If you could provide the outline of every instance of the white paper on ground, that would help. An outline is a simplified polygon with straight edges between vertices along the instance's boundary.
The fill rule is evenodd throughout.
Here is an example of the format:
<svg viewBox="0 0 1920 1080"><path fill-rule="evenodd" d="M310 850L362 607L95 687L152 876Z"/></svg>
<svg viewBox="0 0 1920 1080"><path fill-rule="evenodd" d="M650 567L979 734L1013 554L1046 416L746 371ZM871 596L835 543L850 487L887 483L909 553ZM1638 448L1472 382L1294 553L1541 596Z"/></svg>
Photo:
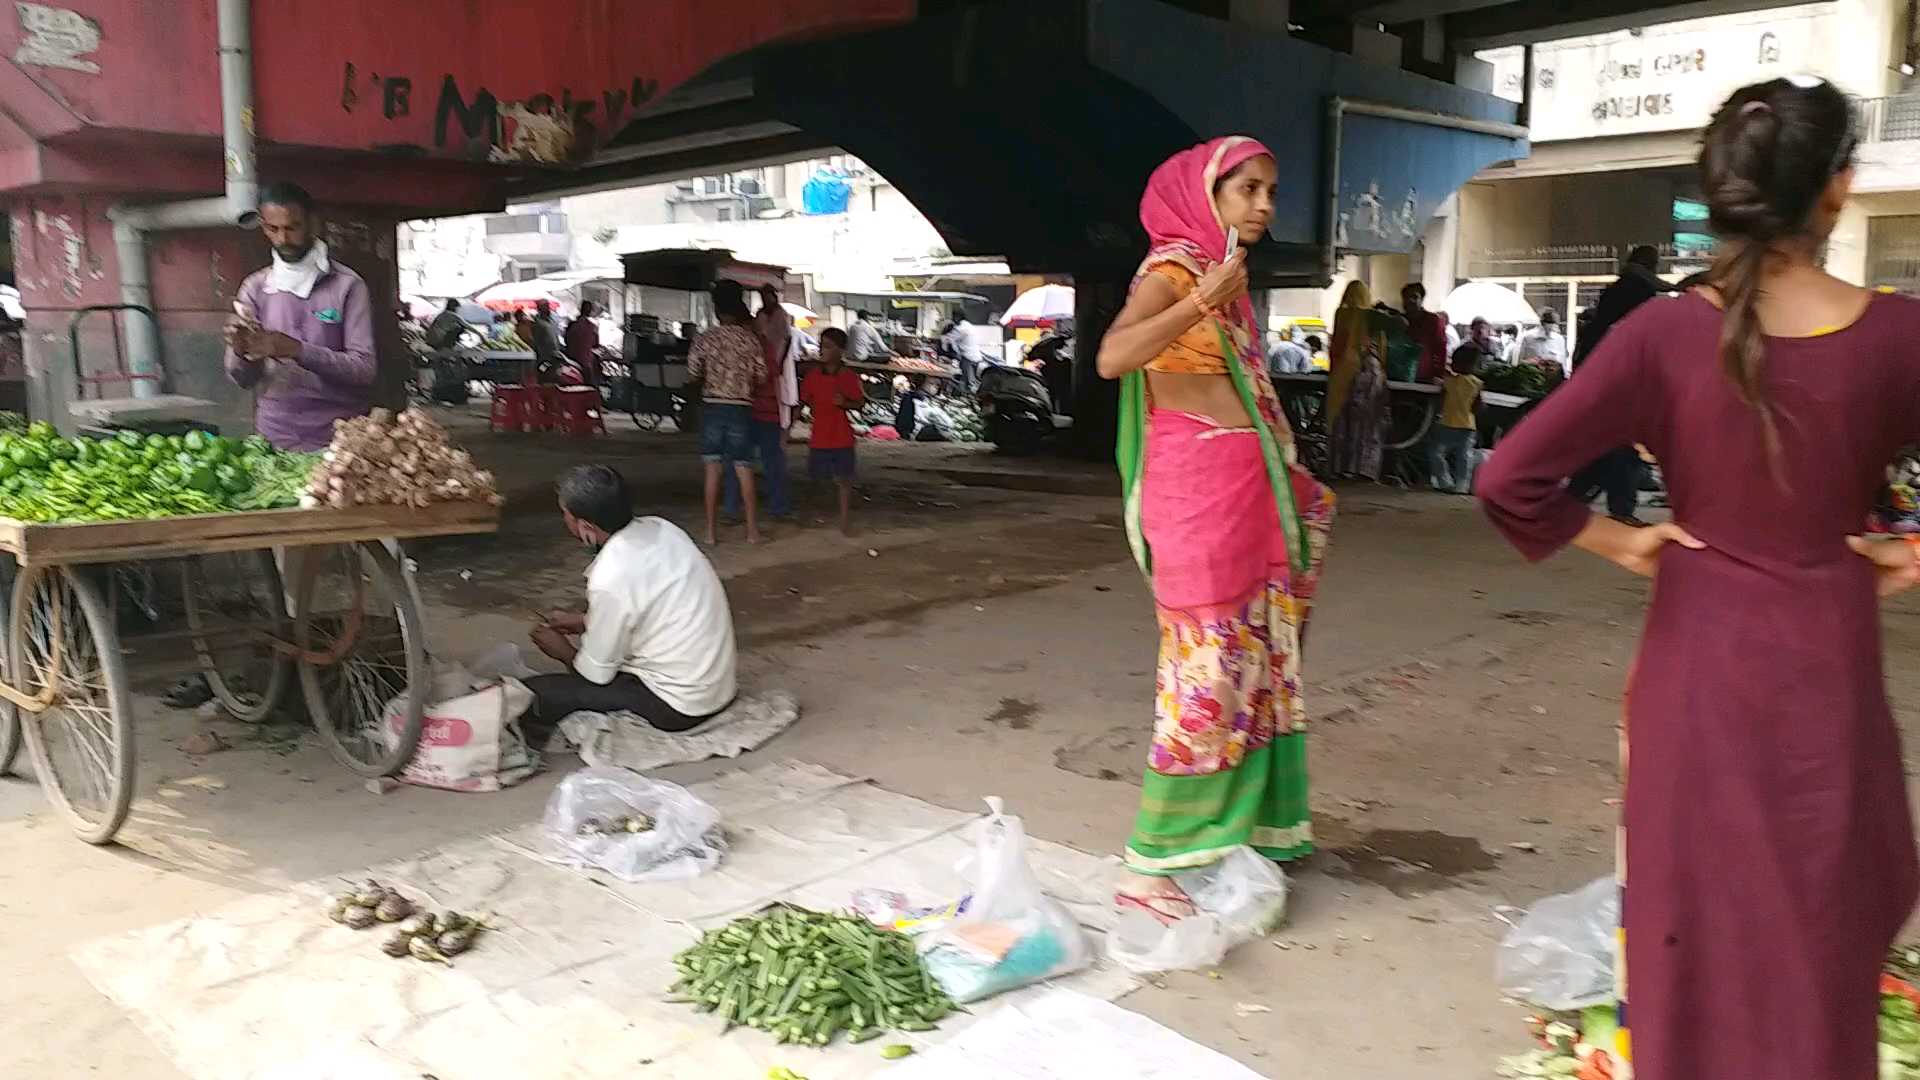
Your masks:
<svg viewBox="0 0 1920 1080"><path fill-rule="evenodd" d="M952 1039L886 1073L889 1080L1083 1080L1094 1077L1134 1080L1261 1080L1258 1073L1155 1022L1099 998L1065 989L1051 989L1026 1001L1004 1005Z"/></svg>
<svg viewBox="0 0 1920 1080"><path fill-rule="evenodd" d="M730 707L688 732L663 733L632 712L606 713L583 711L570 714L558 725L562 735L577 748L586 764L621 767L642 773L673 764L690 763L717 757L731 758L762 745L798 720L798 700L784 690L741 695Z"/></svg>
<svg viewBox="0 0 1920 1080"><path fill-rule="evenodd" d="M674 976L670 958L706 927L780 899L824 909L845 908L854 890L878 885L926 903L952 898L966 886L955 866L970 849L964 829L975 816L927 804L812 765L791 764L729 774L689 788L720 810L733 843L720 868L690 882L626 884L553 865L539 856L535 825L504 836L478 838L343 877L376 877L435 908L494 915L499 926L451 968L385 957L378 948L385 930L352 931L325 921L324 895L341 884L334 878L249 898L205 915L84 944L72 956L96 986L118 1001L194 1080L416 1080L423 1073L462 1080L548 1076L702 1080L763 1075L778 1064L816 1080L854 1080L887 1067L872 1043L816 1050L780 1046L758 1031L737 1030L723 1037L713 1018L663 1000ZM1037 841L1031 859L1043 882L1094 931L1104 930L1113 860ZM1125 973L1101 964L1059 982L1099 998L1116 998L1136 985ZM934 1032L907 1040L927 1049L965 1030L977 1017L957 1013ZM1050 988L1040 985L994 1000L1019 1005L1043 998Z"/></svg>

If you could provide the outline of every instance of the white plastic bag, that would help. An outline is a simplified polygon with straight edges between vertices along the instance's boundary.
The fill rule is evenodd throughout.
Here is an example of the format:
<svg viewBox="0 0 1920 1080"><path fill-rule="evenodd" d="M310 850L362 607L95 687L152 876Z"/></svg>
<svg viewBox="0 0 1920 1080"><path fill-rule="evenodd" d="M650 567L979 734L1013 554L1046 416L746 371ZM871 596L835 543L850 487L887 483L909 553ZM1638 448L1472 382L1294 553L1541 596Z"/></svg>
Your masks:
<svg viewBox="0 0 1920 1080"><path fill-rule="evenodd" d="M726 847L718 810L679 786L618 768L587 767L568 775L553 791L543 815L543 830L551 859L564 865L602 869L627 882L678 880L695 877L719 865ZM605 822L638 813L652 819L653 828L638 833L608 833L581 828L590 818Z"/></svg>
<svg viewBox="0 0 1920 1080"><path fill-rule="evenodd" d="M988 797L989 816L976 825L976 852L968 875L972 882L972 901L967 911L944 927L921 936L917 945L930 974L956 1002L965 1003L1078 970L1092 959L1085 933L1063 905L1044 894L1027 860L1027 838L1020 818L1004 814L1000 798Z"/></svg>
<svg viewBox="0 0 1920 1080"><path fill-rule="evenodd" d="M1620 912L1620 890L1614 878L1608 875L1572 892L1548 897L1536 902L1509 930L1496 952L1496 979L1502 994L1538 1007L1558 1011L1571 1011L1615 1000L1614 963Z"/></svg>
<svg viewBox="0 0 1920 1080"><path fill-rule="evenodd" d="M532 693L516 679L509 678L473 689L471 674L457 664L436 669L433 685L434 701L423 709L422 726L416 750L397 777L404 783L463 792L493 792L519 783L539 770L539 759L520 732L518 721L532 703ZM404 722L401 694L388 702L380 730L392 746Z"/></svg>
<svg viewBox="0 0 1920 1080"><path fill-rule="evenodd" d="M1268 934L1284 920L1288 886L1282 870L1250 848L1242 845L1214 864L1174 875L1174 879L1193 902L1198 914L1165 926L1144 911L1123 909L1108 937L1108 955L1115 963L1137 974L1205 968L1218 965L1232 947Z"/></svg>

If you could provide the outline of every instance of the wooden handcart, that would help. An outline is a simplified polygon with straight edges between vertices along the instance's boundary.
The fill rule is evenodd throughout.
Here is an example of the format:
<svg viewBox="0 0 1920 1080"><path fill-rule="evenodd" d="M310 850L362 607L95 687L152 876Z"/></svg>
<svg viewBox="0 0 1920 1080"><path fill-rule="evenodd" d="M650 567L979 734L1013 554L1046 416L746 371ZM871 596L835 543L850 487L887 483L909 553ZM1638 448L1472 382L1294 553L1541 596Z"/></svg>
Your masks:
<svg viewBox="0 0 1920 1080"><path fill-rule="evenodd" d="M390 542L411 538L496 531L499 510L485 503L440 503L421 509L393 506L274 510L79 524L30 524L0 517L0 551L12 554L15 570L6 629L0 641L0 773L8 768L24 740L43 788L83 841L110 842L126 819L136 781L129 660L172 638L189 640L217 700L238 718L257 722L271 713L297 674L307 712L331 754L353 772L370 777L392 774L413 755L431 682L419 606ZM185 625L141 634L123 648L116 617L120 574L172 565L180 576Z"/></svg>

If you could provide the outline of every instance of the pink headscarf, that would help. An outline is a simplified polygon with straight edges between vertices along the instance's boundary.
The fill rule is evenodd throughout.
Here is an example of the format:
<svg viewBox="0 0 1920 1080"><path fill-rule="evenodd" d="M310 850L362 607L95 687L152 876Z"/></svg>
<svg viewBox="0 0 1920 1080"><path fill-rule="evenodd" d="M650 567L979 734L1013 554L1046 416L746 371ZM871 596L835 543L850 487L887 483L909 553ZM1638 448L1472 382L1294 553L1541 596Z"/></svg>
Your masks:
<svg viewBox="0 0 1920 1080"><path fill-rule="evenodd" d="M1160 261L1178 251L1204 268L1225 258L1225 230L1214 201L1214 186L1218 179L1253 157L1274 156L1263 144L1247 136L1222 136L1178 153L1153 170L1140 204L1141 221L1150 239L1149 263Z"/></svg>

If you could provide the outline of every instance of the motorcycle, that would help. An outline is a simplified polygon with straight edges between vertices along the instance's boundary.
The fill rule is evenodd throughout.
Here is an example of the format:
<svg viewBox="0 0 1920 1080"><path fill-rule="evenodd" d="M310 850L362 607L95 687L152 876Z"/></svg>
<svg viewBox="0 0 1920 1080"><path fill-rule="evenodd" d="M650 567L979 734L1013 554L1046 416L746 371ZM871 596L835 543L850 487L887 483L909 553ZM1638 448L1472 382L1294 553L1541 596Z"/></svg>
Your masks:
<svg viewBox="0 0 1920 1080"><path fill-rule="evenodd" d="M1013 454L1030 454L1039 451L1044 443L1072 424L1071 418L1056 414L1047 384L1040 373L1022 368L988 364L980 374L977 399L986 418L988 438L1001 450Z"/></svg>

